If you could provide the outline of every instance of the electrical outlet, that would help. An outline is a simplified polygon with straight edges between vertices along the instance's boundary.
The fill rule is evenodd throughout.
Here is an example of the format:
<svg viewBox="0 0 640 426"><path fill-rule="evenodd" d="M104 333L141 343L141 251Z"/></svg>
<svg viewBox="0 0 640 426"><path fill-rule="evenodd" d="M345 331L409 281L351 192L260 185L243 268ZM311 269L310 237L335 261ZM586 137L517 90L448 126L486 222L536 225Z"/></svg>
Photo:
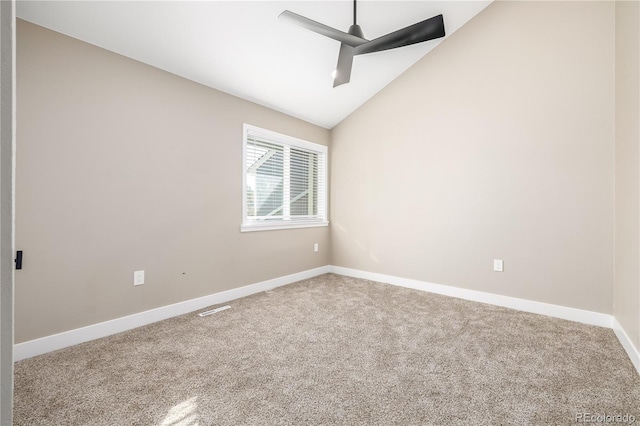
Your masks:
<svg viewBox="0 0 640 426"><path fill-rule="evenodd" d="M134 280L133 285L135 286L144 284L144 279L145 271L143 270L139 270L141 271L134 271Z"/></svg>
<svg viewBox="0 0 640 426"><path fill-rule="evenodd" d="M314 252L318 252L319 250L319 245L318 243L314 243Z"/></svg>
<svg viewBox="0 0 640 426"><path fill-rule="evenodd" d="M494 259L493 264L493 270L497 272L503 272L504 268L503 267L503 260L499 259Z"/></svg>

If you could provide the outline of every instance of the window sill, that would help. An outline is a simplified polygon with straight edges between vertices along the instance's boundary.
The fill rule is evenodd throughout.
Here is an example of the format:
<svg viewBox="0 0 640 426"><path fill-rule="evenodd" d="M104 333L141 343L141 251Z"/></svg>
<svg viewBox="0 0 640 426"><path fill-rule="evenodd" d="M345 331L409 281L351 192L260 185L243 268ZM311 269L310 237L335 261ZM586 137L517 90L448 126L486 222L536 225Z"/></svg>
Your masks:
<svg viewBox="0 0 640 426"><path fill-rule="evenodd" d="M321 227L325 227L329 225L329 221L324 221L322 222L309 222L311 223L300 222L282 223L284 222L275 223L271 223L267 224L263 223L243 224L240 229L241 232L267 231L272 230L287 229L306 228Z"/></svg>

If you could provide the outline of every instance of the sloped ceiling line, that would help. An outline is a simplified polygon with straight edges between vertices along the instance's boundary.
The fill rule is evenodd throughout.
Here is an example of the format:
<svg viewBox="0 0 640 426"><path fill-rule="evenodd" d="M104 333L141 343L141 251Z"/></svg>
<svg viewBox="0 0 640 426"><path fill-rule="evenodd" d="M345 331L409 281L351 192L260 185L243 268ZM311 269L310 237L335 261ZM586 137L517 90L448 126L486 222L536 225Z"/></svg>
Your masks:
<svg viewBox="0 0 640 426"><path fill-rule="evenodd" d="M333 89L331 76L338 53L340 43L279 21L278 16L283 10L290 10L332 27L347 31L352 21L352 1L187 1L177 2L153 1L18 1L17 17L205 85L271 108L327 128L332 128L440 43L443 39L430 41L389 51L360 56L354 59L351 82ZM491 1L362 1L358 2L358 20L369 40L438 14L444 15L446 29L448 37L486 7Z"/></svg>

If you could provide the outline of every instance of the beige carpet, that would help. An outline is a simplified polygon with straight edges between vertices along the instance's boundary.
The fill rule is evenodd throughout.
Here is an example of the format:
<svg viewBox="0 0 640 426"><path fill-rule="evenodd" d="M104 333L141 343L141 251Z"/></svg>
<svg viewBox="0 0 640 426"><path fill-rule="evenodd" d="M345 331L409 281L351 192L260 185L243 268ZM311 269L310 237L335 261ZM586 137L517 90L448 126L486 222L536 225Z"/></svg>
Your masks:
<svg viewBox="0 0 640 426"><path fill-rule="evenodd" d="M632 414L640 424L640 378L611 330L337 275L326 275L232 302L231 309L203 318L190 314L16 363L15 376L15 425L330 425L390 425L575 424L577 413L617 415Z"/></svg>

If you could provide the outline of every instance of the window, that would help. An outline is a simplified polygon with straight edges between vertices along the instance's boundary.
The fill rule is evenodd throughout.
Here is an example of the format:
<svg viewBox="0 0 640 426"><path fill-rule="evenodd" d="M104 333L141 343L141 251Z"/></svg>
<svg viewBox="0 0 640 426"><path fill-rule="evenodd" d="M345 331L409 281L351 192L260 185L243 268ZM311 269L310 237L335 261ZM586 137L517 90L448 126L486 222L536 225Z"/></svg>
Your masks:
<svg viewBox="0 0 640 426"><path fill-rule="evenodd" d="M242 231L322 226L328 226L326 214L327 182L327 147L245 124L243 128L243 214Z"/></svg>

